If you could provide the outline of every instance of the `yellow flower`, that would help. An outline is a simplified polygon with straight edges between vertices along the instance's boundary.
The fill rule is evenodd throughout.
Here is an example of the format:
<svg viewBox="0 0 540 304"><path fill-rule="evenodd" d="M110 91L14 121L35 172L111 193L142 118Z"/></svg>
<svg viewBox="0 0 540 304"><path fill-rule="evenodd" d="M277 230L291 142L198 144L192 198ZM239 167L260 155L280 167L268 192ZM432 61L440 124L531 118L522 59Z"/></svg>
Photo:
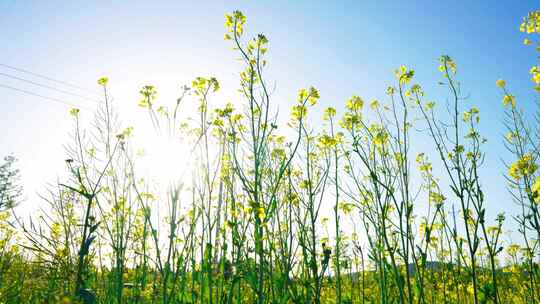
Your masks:
<svg viewBox="0 0 540 304"><path fill-rule="evenodd" d="M515 244L512 244L507 247L507 251L509 255L513 256L517 254L521 248L519 245Z"/></svg>
<svg viewBox="0 0 540 304"><path fill-rule="evenodd" d="M346 104L346 108L352 111L358 111L362 109L364 103L363 99L358 96L354 95L349 99L347 100Z"/></svg>
<svg viewBox="0 0 540 304"><path fill-rule="evenodd" d="M419 170L423 172L429 172L427 173L431 172L432 168L432 167L431 163L425 163L421 165L420 164Z"/></svg>
<svg viewBox="0 0 540 304"><path fill-rule="evenodd" d="M51 226L51 236L53 239L58 240L62 231L62 227L60 223L56 222L54 222Z"/></svg>
<svg viewBox="0 0 540 304"><path fill-rule="evenodd" d="M534 199L536 203L540 203L540 176L538 176L535 181L531 189Z"/></svg>
<svg viewBox="0 0 540 304"><path fill-rule="evenodd" d="M219 127L223 127L224 125L224 123L222 119L220 118L215 118L213 122L213 125Z"/></svg>
<svg viewBox="0 0 540 304"><path fill-rule="evenodd" d="M151 85L145 85L140 91L141 96L141 100L140 100L138 105L141 107L150 107L157 96L157 91L155 87Z"/></svg>
<svg viewBox="0 0 540 304"><path fill-rule="evenodd" d="M261 207L260 206L257 210L257 215L261 221L265 221L264 220L266 217L265 209Z"/></svg>
<svg viewBox="0 0 540 304"><path fill-rule="evenodd" d="M340 126L345 129L350 131L357 127L360 122L361 122L361 118L360 114L345 113L342 119L339 123Z"/></svg>
<svg viewBox="0 0 540 304"><path fill-rule="evenodd" d="M303 89L303 88L299 90L297 98L297 101L302 104L307 101L311 106L315 105L320 97L319 92L313 87L308 88L310 89Z"/></svg>
<svg viewBox="0 0 540 304"><path fill-rule="evenodd" d="M414 84L411 88L411 92L417 95L422 96L424 95L424 93L421 88L420 85L416 84Z"/></svg>
<svg viewBox="0 0 540 304"><path fill-rule="evenodd" d="M302 105L296 105L292 107L291 116L294 121L297 121L303 119L307 114L307 110L306 106Z"/></svg>
<svg viewBox="0 0 540 304"><path fill-rule="evenodd" d="M507 85L506 84L505 80L501 79L498 79L496 82L497 87L502 88L503 88Z"/></svg>
<svg viewBox="0 0 540 304"><path fill-rule="evenodd" d="M533 158L531 154L524 154L522 157L511 165L508 170L508 175L516 180L520 180L523 176L527 176L531 175L535 173L538 167Z"/></svg>
<svg viewBox="0 0 540 304"><path fill-rule="evenodd" d="M532 79L536 84L540 84L540 67L538 66L534 66L530 69L529 73L532 75Z"/></svg>
<svg viewBox="0 0 540 304"><path fill-rule="evenodd" d="M373 111L374 110L378 109L379 105L379 104L378 100L373 100L372 102L371 100L370 107Z"/></svg>
<svg viewBox="0 0 540 304"><path fill-rule="evenodd" d="M282 148L276 148L272 150L271 155L273 159L284 160L286 156L285 150Z"/></svg>
<svg viewBox="0 0 540 304"><path fill-rule="evenodd" d="M373 143L377 146L383 147L388 141L389 136L387 132L383 130L381 130L374 136L373 141Z"/></svg>
<svg viewBox="0 0 540 304"><path fill-rule="evenodd" d="M320 97L318 90L313 87L310 87L309 92L309 96L308 101L311 106L313 106L316 104Z"/></svg>
<svg viewBox="0 0 540 304"><path fill-rule="evenodd" d="M403 65L402 65L397 69L395 71L395 76L397 80L398 80L400 84L405 84L411 81L414 75L414 71L412 70L407 70L407 68Z"/></svg>
<svg viewBox="0 0 540 304"><path fill-rule="evenodd" d="M108 78L106 77L102 77L100 78L99 78L97 82L99 84L97 85L106 86L108 83Z"/></svg>
<svg viewBox="0 0 540 304"><path fill-rule="evenodd" d="M439 193L435 192L430 192L429 195L429 197L431 201L436 203L439 204L445 201L446 199L447 198L443 195Z"/></svg>
<svg viewBox="0 0 540 304"><path fill-rule="evenodd" d="M307 180L302 180L299 185L300 188L302 189L306 189L310 186L310 182Z"/></svg>
<svg viewBox="0 0 540 304"><path fill-rule="evenodd" d="M336 111L335 108L331 107L327 107L324 112L323 119L327 121L329 120L336 115Z"/></svg>
<svg viewBox="0 0 540 304"><path fill-rule="evenodd" d="M235 11L231 14L226 14L225 17L225 26L230 33L235 33L240 36L243 32L243 26L246 22L246 18L241 11Z"/></svg>
<svg viewBox="0 0 540 304"><path fill-rule="evenodd" d="M69 110L69 114L75 117L77 117L80 110L77 108L73 108Z"/></svg>
<svg viewBox="0 0 540 304"><path fill-rule="evenodd" d="M524 20L520 26L520 31L529 34L536 32L540 33L540 10L537 11L531 12L524 18Z"/></svg>
<svg viewBox="0 0 540 304"><path fill-rule="evenodd" d="M319 143L320 147L324 149L326 148L330 148L334 147L338 144L338 140L330 135L325 134L319 137Z"/></svg>
<svg viewBox="0 0 540 304"><path fill-rule="evenodd" d="M471 113L466 111L463 114L463 121L466 122L470 121L470 119Z"/></svg>
<svg viewBox="0 0 540 304"><path fill-rule="evenodd" d="M345 215L349 215L351 212L354 206L353 204L345 202L341 202L339 205L339 208Z"/></svg>
<svg viewBox="0 0 540 304"><path fill-rule="evenodd" d="M512 107L513 109L516 105L516 101L515 96L507 94L506 93L503 97L503 104L506 108L509 105L513 106Z"/></svg>
<svg viewBox="0 0 540 304"><path fill-rule="evenodd" d="M444 55L439 58L440 63L439 67L439 71L443 73L446 73L447 68L448 69L454 74L456 74L457 68L455 62L449 56L445 55Z"/></svg>

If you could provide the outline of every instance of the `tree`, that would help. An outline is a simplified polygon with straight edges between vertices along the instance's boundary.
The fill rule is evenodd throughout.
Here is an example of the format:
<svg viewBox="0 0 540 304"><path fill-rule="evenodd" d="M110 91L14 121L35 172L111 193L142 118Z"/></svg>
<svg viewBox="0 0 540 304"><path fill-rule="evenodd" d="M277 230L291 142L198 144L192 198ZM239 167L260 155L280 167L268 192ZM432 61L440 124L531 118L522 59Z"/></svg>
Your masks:
<svg viewBox="0 0 540 304"><path fill-rule="evenodd" d="M0 211L12 208L18 204L22 193L22 186L19 185L19 170L15 168L14 164L18 161L14 156L10 155L4 158L4 163L0 165Z"/></svg>

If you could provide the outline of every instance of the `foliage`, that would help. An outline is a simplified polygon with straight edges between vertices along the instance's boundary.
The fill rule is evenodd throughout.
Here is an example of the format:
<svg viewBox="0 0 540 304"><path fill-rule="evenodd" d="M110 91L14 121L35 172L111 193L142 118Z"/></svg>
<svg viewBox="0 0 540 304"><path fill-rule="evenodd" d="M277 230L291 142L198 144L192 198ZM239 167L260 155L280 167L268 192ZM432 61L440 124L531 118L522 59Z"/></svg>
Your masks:
<svg viewBox="0 0 540 304"><path fill-rule="evenodd" d="M3 210L12 208L18 204L21 197L22 192L22 188L19 184L19 170L14 167L17 160L15 157L10 155L4 158L4 163L0 167L0 210Z"/></svg>

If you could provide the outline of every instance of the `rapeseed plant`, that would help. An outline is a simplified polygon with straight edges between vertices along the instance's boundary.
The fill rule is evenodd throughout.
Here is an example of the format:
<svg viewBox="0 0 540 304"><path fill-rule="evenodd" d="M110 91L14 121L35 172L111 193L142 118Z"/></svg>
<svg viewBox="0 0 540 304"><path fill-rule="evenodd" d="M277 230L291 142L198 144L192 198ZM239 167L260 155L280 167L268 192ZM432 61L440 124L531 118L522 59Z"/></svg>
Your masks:
<svg viewBox="0 0 540 304"><path fill-rule="evenodd" d="M225 39L240 57L239 101L218 107L214 97L221 84L215 77L198 77L182 88L173 106L161 105L157 88L151 84L141 87L138 105L146 110L155 132L188 147L189 164L163 192L139 172L131 138L136 130L120 123L109 94L109 78L98 79L105 100L95 114L95 124L88 129L80 124L81 110L69 109L75 127L67 153L66 167L70 177L57 183L44 198L48 209L26 220L8 210L0 210L0 296L3 303L442 303L537 303L540 274L537 262L540 257L540 176L538 170L539 149L537 120L530 122L504 79L496 80L506 115L504 141L513 158L507 165L508 188L518 206L519 244L503 240L507 218L503 213L490 220L486 215L487 203L480 170L487 152L486 141L479 132L480 112L475 106L467 106L462 95L457 63L447 55L439 57L440 84L449 91L445 122L435 102L426 100L423 88L415 82L415 71L403 65L394 70L395 82L387 88L383 99L368 101L353 94L339 110L331 106L323 110L322 124L312 123L321 95L314 86L300 89L290 111L288 136L278 133L278 121L264 72L270 43L265 35L245 38L247 19L239 10L225 16ZM540 12L531 12L524 20L519 29L529 34L540 33ZM435 154L413 151L420 131L429 137ZM540 84L540 69L536 65L529 70L536 92ZM191 116L182 108L187 100L196 102L196 113ZM535 45L532 37L524 45Z"/></svg>

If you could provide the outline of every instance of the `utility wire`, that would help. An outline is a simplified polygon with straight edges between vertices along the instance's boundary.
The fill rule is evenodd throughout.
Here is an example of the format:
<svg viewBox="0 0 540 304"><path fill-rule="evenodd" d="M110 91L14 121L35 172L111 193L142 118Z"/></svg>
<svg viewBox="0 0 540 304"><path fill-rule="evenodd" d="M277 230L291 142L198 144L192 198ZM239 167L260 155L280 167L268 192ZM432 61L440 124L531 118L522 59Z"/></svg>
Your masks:
<svg viewBox="0 0 540 304"><path fill-rule="evenodd" d="M68 86L83 91L99 96L98 92L89 89L64 81L56 79L40 74L36 73L20 68L1 63L0 62L0 66L13 70L23 73L29 74L34 76L37 77Z"/></svg>
<svg viewBox="0 0 540 304"><path fill-rule="evenodd" d="M25 90L2 84L0 84L0 87L16 91L41 98L47 100L59 103L73 107L82 108L89 110L93 110L91 108L84 106L74 104L63 100L34 93L30 91Z"/></svg>
<svg viewBox="0 0 540 304"><path fill-rule="evenodd" d="M0 76L3 76L9 78L18 80L24 82L29 83L33 85L45 88L66 94L79 97L80 98L97 103L102 102L97 100L88 98L88 97L71 92L60 89L50 86L35 82L30 80L7 74L0 72Z"/></svg>

